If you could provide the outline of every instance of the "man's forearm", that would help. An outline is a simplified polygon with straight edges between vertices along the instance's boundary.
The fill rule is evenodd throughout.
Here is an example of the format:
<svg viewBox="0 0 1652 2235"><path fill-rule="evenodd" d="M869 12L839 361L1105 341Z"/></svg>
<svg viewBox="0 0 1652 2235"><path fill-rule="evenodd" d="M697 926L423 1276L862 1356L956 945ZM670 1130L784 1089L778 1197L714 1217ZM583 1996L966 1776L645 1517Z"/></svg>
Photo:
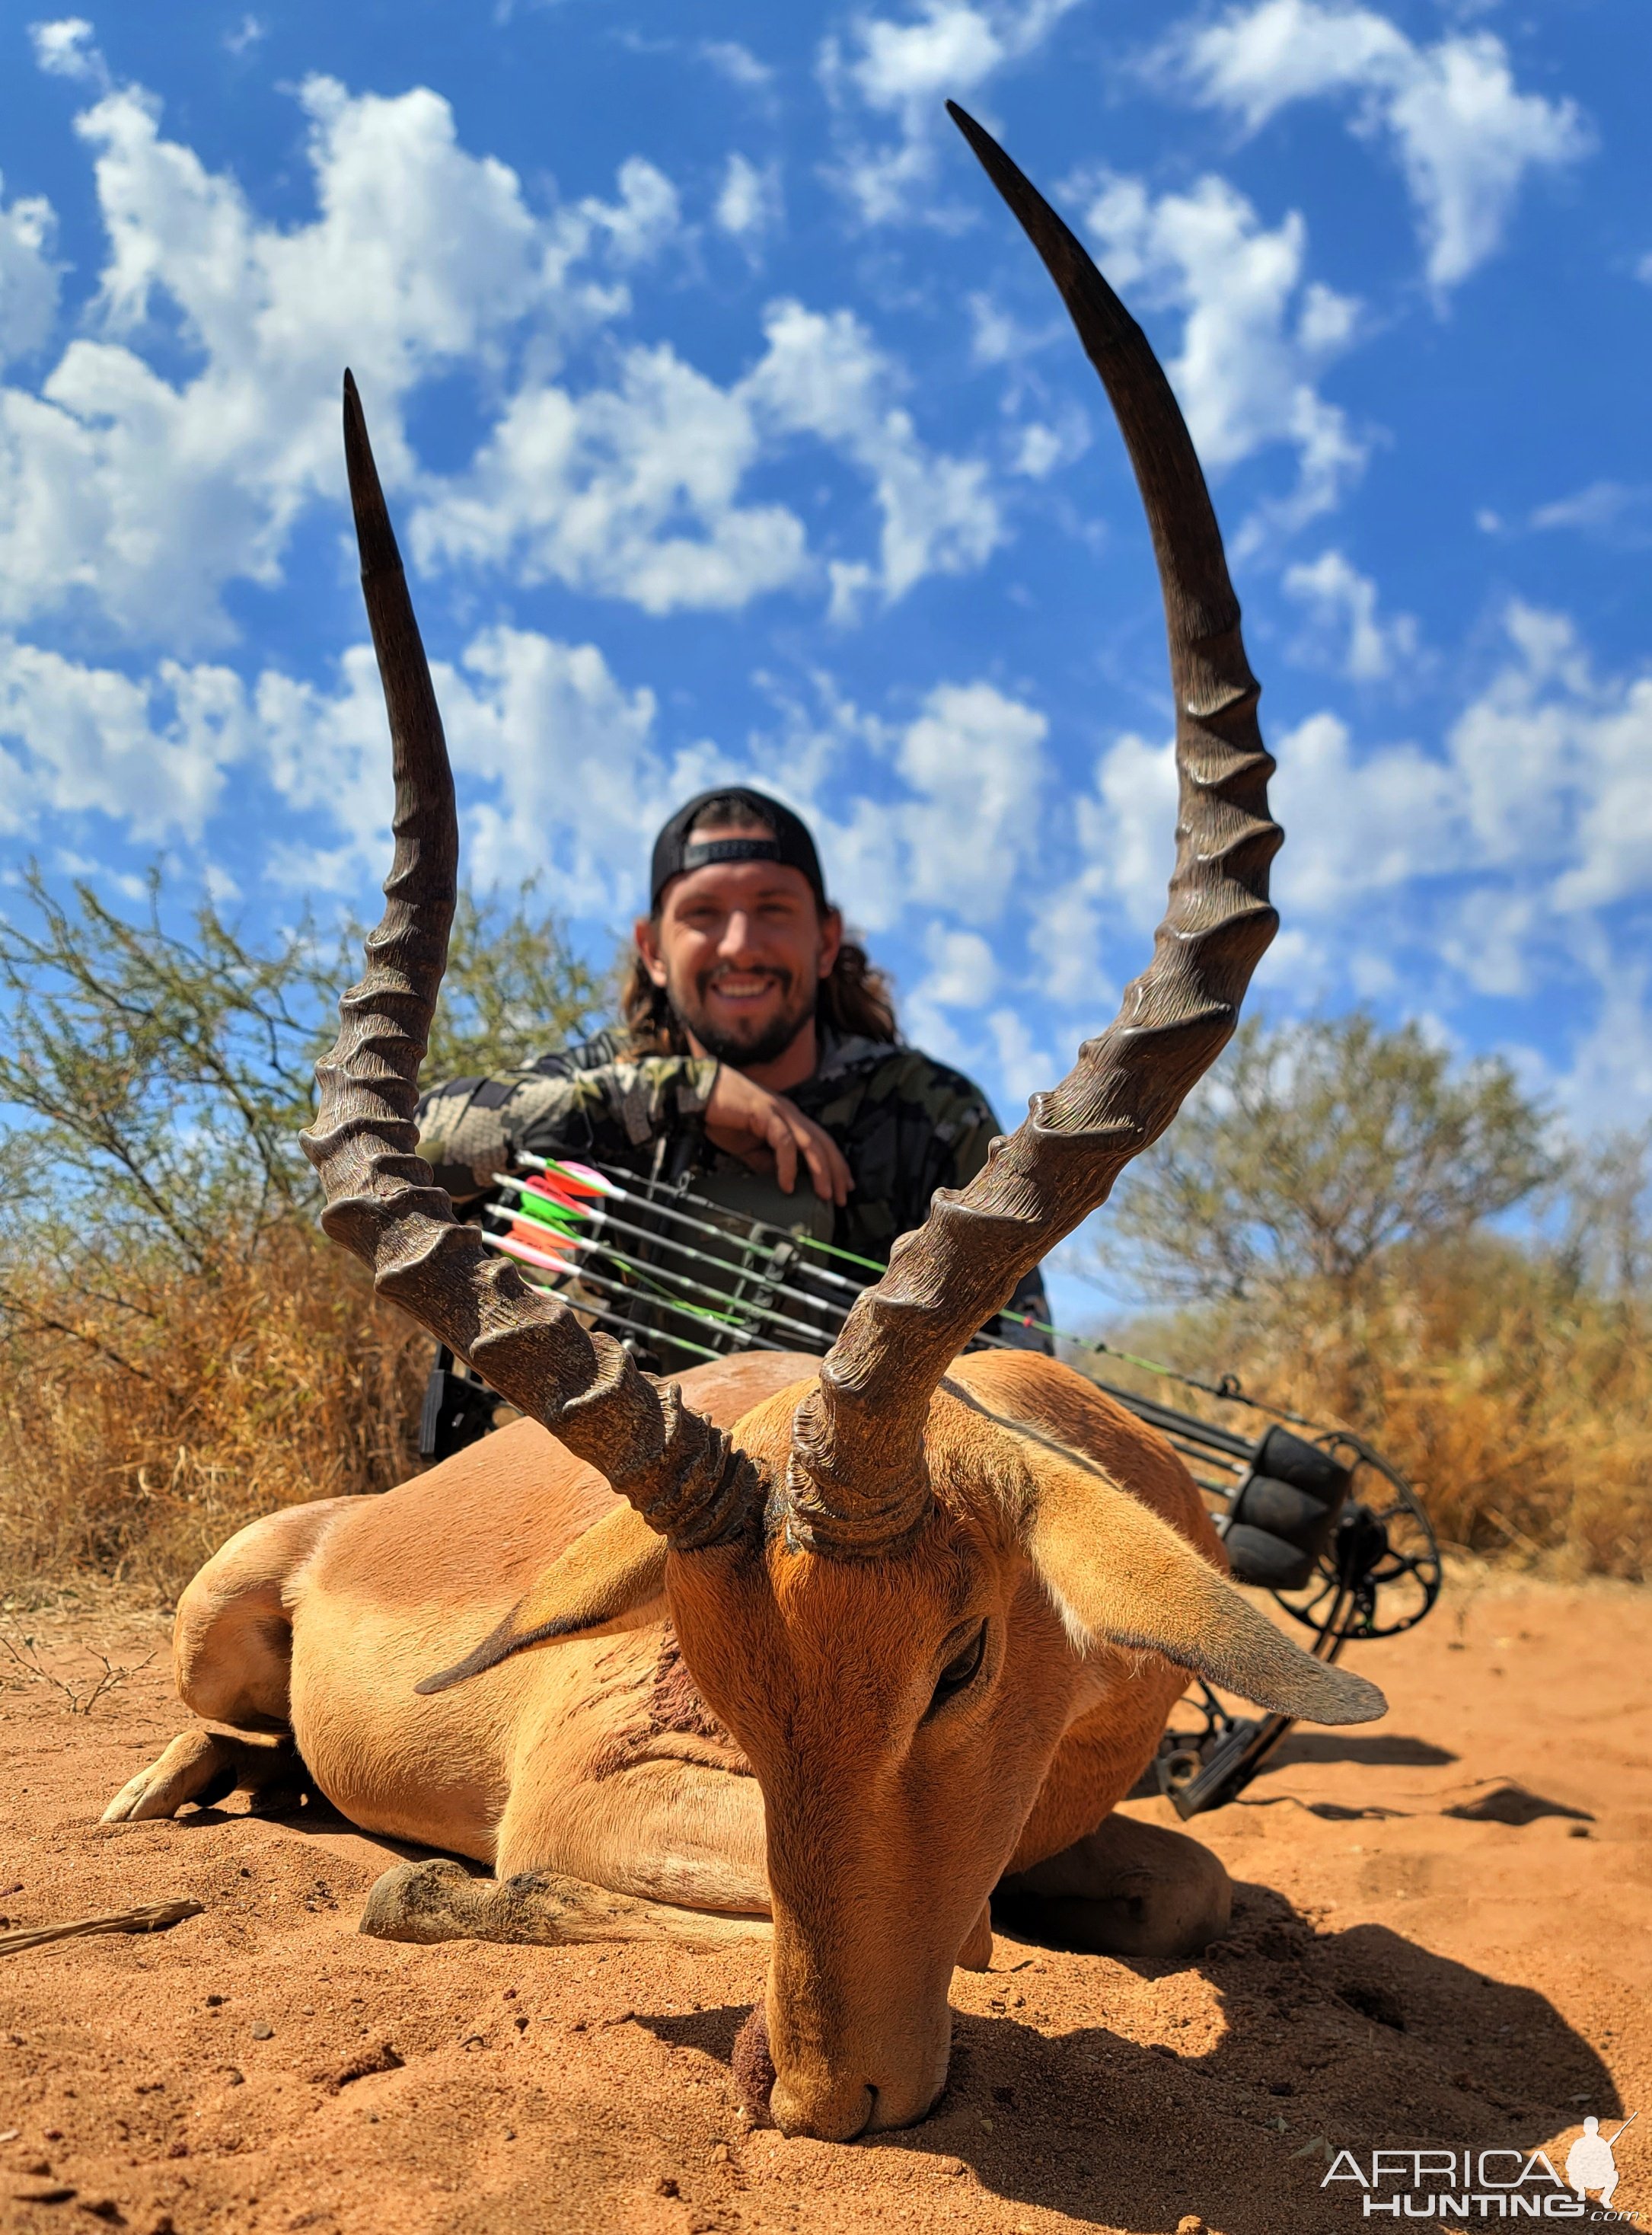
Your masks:
<svg viewBox="0 0 1652 2235"><path fill-rule="evenodd" d="M556 1078L532 1071L447 1082L431 1090L420 1106L420 1150L457 1205L473 1202L519 1155L621 1157L656 1137L701 1129L718 1067L713 1060L659 1056L617 1062Z"/></svg>

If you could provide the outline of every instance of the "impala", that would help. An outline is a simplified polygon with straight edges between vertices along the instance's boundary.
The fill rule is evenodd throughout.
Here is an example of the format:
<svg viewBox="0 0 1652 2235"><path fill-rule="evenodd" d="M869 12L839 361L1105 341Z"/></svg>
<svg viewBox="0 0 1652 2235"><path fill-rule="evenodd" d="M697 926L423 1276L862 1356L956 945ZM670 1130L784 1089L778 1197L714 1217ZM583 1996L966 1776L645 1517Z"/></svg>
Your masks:
<svg viewBox="0 0 1652 2235"><path fill-rule="evenodd" d="M1370 1719L1385 1703L1368 1681L1308 1657L1224 1580L1222 1550L1191 1477L1163 1439L1061 1364L1022 1353L959 1354L1028 1269L1107 1196L1121 1167L1160 1133L1231 1035L1248 979L1273 933L1266 755L1218 528L1184 420L1147 343L1073 236L984 131L953 115L1049 269L1115 409L1148 513L1168 624L1179 787L1177 864L1152 958L1110 1026L963 1191L939 1194L823 1360L762 1353L702 1367L665 1387L459 1222L415 1150L416 1081L445 963L459 850L452 779L434 696L353 383L345 376L345 440L364 588L395 746L395 855L362 982L346 994L307 1150L324 1186L324 1229L371 1266L378 1286L526 1417L381 1499L339 1499L272 1513L232 1539L185 1593L174 1645L180 1696L203 1719L111 1804L111 1818L154 1817L266 1777L296 1750L317 1787L356 1824L491 1865L491 1880L448 1858L399 1866L373 1889L363 1927L399 1937L768 1938L770 1970L747 2063L772 2060L769 2110L785 2131L841 2140L922 2118L946 2081L952 1969L988 1961L996 1887L1059 1904L1063 1931L1090 1945L1144 1954L1197 1949L1226 1921L1226 1878L1192 1840L1110 1814L1147 1762L1188 1670L1272 1710L1331 1723Z"/></svg>

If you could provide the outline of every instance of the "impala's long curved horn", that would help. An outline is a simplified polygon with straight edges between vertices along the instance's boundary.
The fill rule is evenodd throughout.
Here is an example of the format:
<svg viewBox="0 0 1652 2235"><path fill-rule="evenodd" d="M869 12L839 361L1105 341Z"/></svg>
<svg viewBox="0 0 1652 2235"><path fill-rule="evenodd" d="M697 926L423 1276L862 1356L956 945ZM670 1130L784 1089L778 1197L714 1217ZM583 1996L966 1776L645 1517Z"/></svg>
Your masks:
<svg viewBox="0 0 1652 2235"><path fill-rule="evenodd" d="M956 1353L1006 1301L1021 1278L1107 1196L1124 1164L1159 1137L1231 1034L1250 974L1277 926L1267 897L1269 866L1283 836L1268 814L1266 782L1273 769L1256 723L1258 689L1246 662L1220 536L1197 456L1176 401L1148 343L1073 234L987 133L953 103L949 110L1048 266L1110 398L1130 454L1151 528L1165 605L1176 712L1178 848L1168 907L1148 969L1126 990L1120 1015L1053 1091L1035 1097L1022 1126L994 1146L984 1170L963 1191L937 1191L924 1226L897 1244L886 1275L858 1301L795 1424L787 1496L793 1538L839 1556L877 1555L916 1530L929 1506L922 1438L931 1397Z"/></svg>
<svg viewBox="0 0 1652 2235"><path fill-rule="evenodd" d="M737 1533L757 1502L754 1471L720 1431L643 1376L611 1338L585 1332L566 1305L527 1283L510 1262L489 1255L476 1229L455 1222L450 1201L416 1153L417 1079L445 965L456 885L458 835L453 781L434 689L352 377L344 375L344 438L365 600L386 699L395 759L395 850L383 919L366 941L366 975L341 999L341 1032L330 1054L317 1065L319 1113L302 1143L324 1187L323 1229L372 1268L376 1288L477 1368L490 1386L595 1467L678 1550L692 1550Z"/></svg>

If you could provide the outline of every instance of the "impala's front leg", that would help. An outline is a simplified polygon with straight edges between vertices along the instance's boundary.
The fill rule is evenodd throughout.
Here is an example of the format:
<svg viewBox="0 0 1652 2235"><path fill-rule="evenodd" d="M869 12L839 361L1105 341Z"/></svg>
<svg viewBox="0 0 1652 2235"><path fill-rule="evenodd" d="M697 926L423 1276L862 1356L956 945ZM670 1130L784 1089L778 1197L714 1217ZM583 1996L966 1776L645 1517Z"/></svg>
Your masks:
<svg viewBox="0 0 1652 2235"><path fill-rule="evenodd" d="M636 1899L547 1871L525 1871L501 1881L476 1878L455 1859L435 1858L401 1865L378 1879L370 1892L358 1930L372 1937L423 1944L459 1938L547 1946L593 1942L662 1941L689 1948L712 1949L770 1937L772 1930L766 1917L715 1915Z"/></svg>
<svg viewBox="0 0 1652 2235"><path fill-rule="evenodd" d="M291 1739L209 1727L203 1723L179 1734L151 1766L130 1779L103 1811L101 1821L110 1823L173 1817L188 1802L204 1809L243 1787L258 1793L299 1783L304 1773Z"/></svg>
<svg viewBox="0 0 1652 2235"><path fill-rule="evenodd" d="M519 1777L500 1825L494 1867L501 1879L526 1871L549 1871L641 1900L684 1908L765 1917L769 1914L762 1798L755 1778L693 1760L643 1752L627 1766L612 1766L599 1758L576 1779L542 1781L533 1777Z"/></svg>
<svg viewBox="0 0 1652 2235"><path fill-rule="evenodd" d="M401 1865L376 1882L360 1927L375 1937L422 1942L467 1937L550 1945L587 1941L664 1940L688 1947L715 1947L770 1937L761 1795L754 1778L681 1759L646 1757L623 1769L599 1757L577 1781L563 1782L542 1757L518 1782L500 1826L496 1879L476 1878L455 1860L438 1859Z"/></svg>

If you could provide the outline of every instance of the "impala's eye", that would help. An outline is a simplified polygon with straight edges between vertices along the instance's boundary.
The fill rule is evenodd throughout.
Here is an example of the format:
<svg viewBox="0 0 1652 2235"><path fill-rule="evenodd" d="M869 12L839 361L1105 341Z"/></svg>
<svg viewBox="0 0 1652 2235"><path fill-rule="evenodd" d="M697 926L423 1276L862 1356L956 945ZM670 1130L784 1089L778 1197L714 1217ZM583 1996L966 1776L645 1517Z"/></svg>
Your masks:
<svg viewBox="0 0 1652 2235"><path fill-rule="evenodd" d="M932 1709L964 1688L974 1680L983 1663L987 1635L987 1622L983 1620L965 1645L943 1668L937 1679L931 1701Z"/></svg>

